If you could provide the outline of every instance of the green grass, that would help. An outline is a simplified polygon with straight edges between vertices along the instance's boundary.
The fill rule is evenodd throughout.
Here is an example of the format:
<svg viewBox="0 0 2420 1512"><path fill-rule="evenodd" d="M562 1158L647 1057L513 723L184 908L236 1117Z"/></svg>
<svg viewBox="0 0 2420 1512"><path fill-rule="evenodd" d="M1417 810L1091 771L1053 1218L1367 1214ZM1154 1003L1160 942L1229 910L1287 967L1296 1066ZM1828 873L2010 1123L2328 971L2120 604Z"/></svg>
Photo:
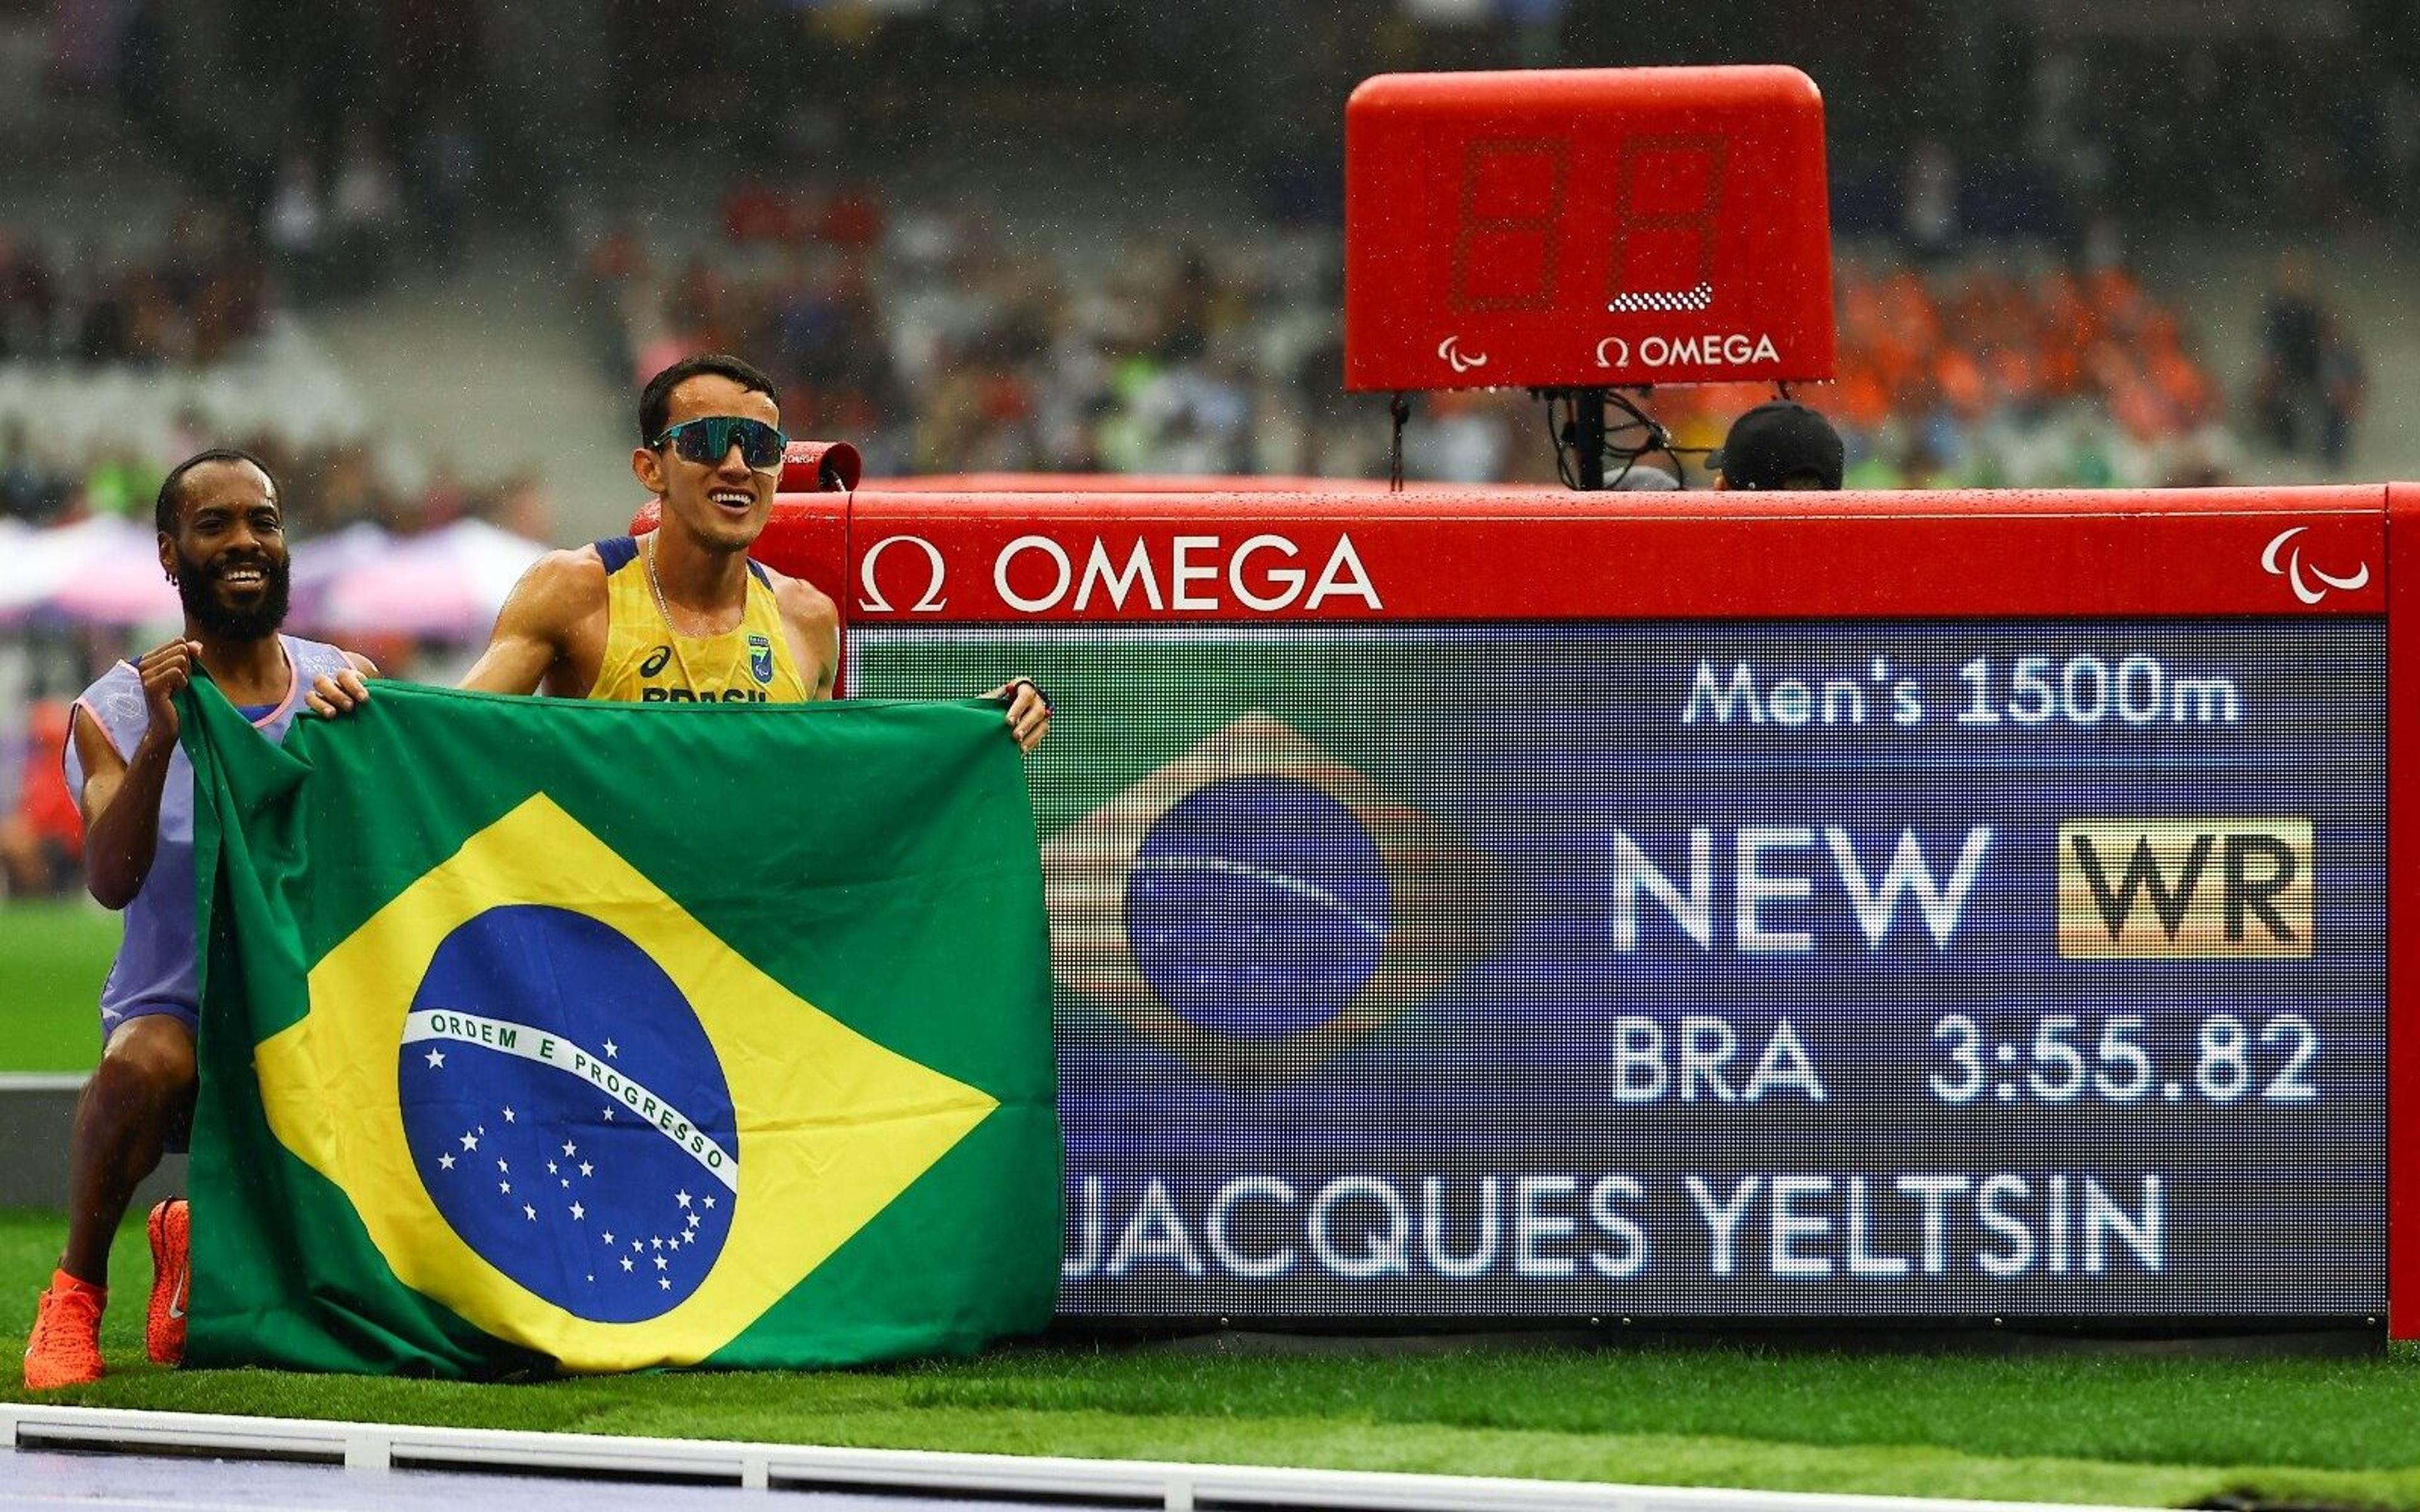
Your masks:
<svg viewBox="0 0 2420 1512"><path fill-rule="evenodd" d="M119 917L79 898L61 902L18 901L0 902L0 1072L89 1072L100 1050L97 1006L100 989L121 933Z"/></svg>
<svg viewBox="0 0 2420 1512"><path fill-rule="evenodd" d="M1134 1346L1056 1344L1005 1348L978 1360L809 1375L675 1374L501 1385L315 1377L262 1371L164 1372L142 1362L139 1328L148 1269L137 1225L128 1227L105 1335L113 1376L56 1399L110 1406L595 1432L1839 1491L2180 1505L2224 1496L2278 1504L2420 1508L2420 1350L2363 1358L2160 1356L2116 1347L2044 1353L1879 1352L1772 1345L1576 1349L1478 1344L1355 1347L1213 1338ZM60 1236L56 1213L0 1211L0 1358L14 1359Z"/></svg>

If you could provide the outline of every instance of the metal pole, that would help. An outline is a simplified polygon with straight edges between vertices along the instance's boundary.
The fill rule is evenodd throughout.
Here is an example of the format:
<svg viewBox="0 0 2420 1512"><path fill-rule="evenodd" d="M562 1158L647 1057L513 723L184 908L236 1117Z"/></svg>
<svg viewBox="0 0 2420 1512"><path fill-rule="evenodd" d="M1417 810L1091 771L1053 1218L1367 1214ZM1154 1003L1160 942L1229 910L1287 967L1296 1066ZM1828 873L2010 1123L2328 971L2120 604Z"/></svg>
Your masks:
<svg viewBox="0 0 2420 1512"><path fill-rule="evenodd" d="M1603 490L1606 486L1605 461L1606 431L1606 390L1603 388L1587 388L1577 391L1575 399L1575 446L1577 455L1576 479L1580 490Z"/></svg>

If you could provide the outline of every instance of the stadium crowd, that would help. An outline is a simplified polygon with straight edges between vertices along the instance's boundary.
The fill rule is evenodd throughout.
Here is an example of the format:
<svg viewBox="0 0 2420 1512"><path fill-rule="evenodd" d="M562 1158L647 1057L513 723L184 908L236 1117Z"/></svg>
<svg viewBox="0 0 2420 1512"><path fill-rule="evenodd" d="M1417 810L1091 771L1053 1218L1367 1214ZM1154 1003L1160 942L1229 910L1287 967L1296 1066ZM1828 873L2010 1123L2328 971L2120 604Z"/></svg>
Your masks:
<svg viewBox="0 0 2420 1512"><path fill-rule="evenodd" d="M887 224L864 190L774 210L768 192L750 189L727 201L719 236L706 245L656 246L627 227L598 235L587 256L625 372L642 375L690 350L757 352L784 387L783 411L793 431L855 440L874 473L1005 471L1376 475L1387 467L1383 400L1342 393L1337 245L1329 233L1272 231L1181 245L1113 241L1068 257L1014 248L971 216L909 213ZM2114 260L2081 266L1991 247L1927 262L1875 244L1838 270L1840 378L1801 395L1834 415L1848 441L1853 487L2210 483L2226 476L2240 450L2224 425L2226 406L2180 311ZM1439 481L1552 481L1542 406L1515 392L1426 395L1405 440L1407 475ZM1685 449L1712 447L1730 418L1767 394L1732 387L1663 392L1643 401Z"/></svg>
<svg viewBox="0 0 2420 1512"><path fill-rule="evenodd" d="M547 539L551 530L552 503L542 478L529 471L500 479L464 480L442 463L408 486L367 440L311 441L269 431L230 440L188 421L169 452L180 457L210 445L238 445L268 462L287 491L283 501L287 519L298 537L332 532L358 523L373 524L397 535L411 535L464 518L486 519L532 539ZM69 460L57 459L33 441L22 421L0 425L0 517L39 526L68 522L93 515L116 515L147 525L165 462L152 452L106 447Z"/></svg>
<svg viewBox="0 0 2420 1512"><path fill-rule="evenodd" d="M63 361L147 368L163 365L209 365L261 331L269 306L268 268L251 242L223 212L192 205L175 212L157 249L114 262L95 244L49 256L34 236L0 227L0 362Z"/></svg>

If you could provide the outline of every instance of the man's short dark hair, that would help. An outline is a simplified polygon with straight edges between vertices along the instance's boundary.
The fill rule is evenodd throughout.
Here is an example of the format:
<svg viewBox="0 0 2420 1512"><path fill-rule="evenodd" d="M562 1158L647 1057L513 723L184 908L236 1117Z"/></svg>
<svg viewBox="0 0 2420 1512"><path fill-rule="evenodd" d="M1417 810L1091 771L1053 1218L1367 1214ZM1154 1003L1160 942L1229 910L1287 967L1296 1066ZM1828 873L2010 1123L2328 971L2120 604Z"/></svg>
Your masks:
<svg viewBox="0 0 2420 1512"><path fill-rule="evenodd" d="M203 465L219 462L245 462L257 469L269 482L271 499L278 497L278 487L274 475L264 461L249 452L237 448L219 447L200 452L177 464L163 481L155 500L155 528L159 533L174 536L178 532L184 480L190 471Z"/></svg>
<svg viewBox="0 0 2420 1512"><path fill-rule="evenodd" d="M706 354L686 358L661 370L648 380L641 393L638 415L641 445L652 448L667 425L671 395L679 384L701 374L722 377L779 402L772 380L759 369L740 359L725 354Z"/></svg>
<svg viewBox="0 0 2420 1512"><path fill-rule="evenodd" d="M1719 450L1707 459L1709 467L1720 471L1730 487L1756 490L1804 488L1838 489L1843 486L1845 446L1837 431L1819 412L1790 400L1776 400L1753 408L1735 420Z"/></svg>

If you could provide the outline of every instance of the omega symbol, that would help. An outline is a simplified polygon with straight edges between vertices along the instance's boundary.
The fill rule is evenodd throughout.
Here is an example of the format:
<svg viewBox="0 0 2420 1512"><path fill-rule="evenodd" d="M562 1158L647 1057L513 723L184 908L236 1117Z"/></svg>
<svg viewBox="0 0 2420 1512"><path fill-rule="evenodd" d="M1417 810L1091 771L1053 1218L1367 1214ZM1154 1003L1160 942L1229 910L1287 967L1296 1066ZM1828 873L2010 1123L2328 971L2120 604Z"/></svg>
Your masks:
<svg viewBox="0 0 2420 1512"><path fill-rule="evenodd" d="M875 543L867 549L861 563L861 584L862 594L857 607L863 612L894 612L894 607L879 589L876 579L878 562L885 550L895 545L906 544L920 549L927 563L928 577L923 594L911 605L909 612L925 613L939 611L947 603L942 592L947 573L943 558L936 545L918 535L893 535Z"/></svg>

